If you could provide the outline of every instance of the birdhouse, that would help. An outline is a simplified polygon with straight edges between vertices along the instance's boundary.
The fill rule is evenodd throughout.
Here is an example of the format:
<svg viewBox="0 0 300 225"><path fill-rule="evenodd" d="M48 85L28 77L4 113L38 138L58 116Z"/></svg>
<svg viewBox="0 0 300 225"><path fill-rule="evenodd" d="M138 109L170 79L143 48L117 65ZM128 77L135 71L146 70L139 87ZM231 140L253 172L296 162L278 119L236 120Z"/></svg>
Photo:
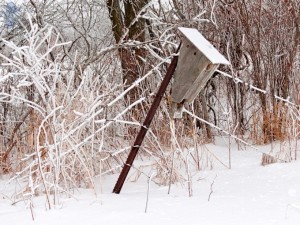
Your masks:
<svg viewBox="0 0 300 225"><path fill-rule="evenodd" d="M179 58L176 70L174 76L174 80L172 88L172 104L171 115L175 118L182 118L182 107L185 102L191 103L199 93L205 86L207 82L213 74L220 64L228 65L230 64L223 55L219 53L217 49L196 30L197 29L180 27L179 30L182 35L182 43L181 48L179 54Z"/></svg>

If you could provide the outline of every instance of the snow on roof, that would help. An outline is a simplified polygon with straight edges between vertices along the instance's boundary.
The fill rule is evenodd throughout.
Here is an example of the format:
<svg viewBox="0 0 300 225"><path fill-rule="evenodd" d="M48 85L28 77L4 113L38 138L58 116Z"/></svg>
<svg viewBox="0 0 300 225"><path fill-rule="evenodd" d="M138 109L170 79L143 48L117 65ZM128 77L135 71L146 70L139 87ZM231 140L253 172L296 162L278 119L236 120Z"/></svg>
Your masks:
<svg viewBox="0 0 300 225"><path fill-rule="evenodd" d="M199 31L193 28L191 28L179 27L178 29L183 35L188 40L200 51L214 64L223 64L228 65L230 64L228 60L221 54L219 52L210 42L203 37Z"/></svg>

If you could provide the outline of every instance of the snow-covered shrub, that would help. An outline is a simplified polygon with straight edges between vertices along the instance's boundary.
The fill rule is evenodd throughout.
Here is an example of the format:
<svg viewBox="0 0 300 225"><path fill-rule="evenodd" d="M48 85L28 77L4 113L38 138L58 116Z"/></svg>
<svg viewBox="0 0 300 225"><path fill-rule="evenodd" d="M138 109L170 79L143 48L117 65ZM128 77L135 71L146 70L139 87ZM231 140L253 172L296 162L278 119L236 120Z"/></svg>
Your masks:
<svg viewBox="0 0 300 225"><path fill-rule="evenodd" d="M62 43L60 35L51 25L40 27L29 20L31 25L22 43L18 44L3 40L7 48L11 49L11 55L0 54L2 65L0 77L0 102L3 106L1 116L1 173L14 172L13 180L17 180L21 185L17 197L20 198L28 195L46 193L50 207L49 195L53 193L57 204L58 193L71 190L70 188L83 186L88 187L93 187L95 173L99 173L100 167L106 168L114 166L101 164L101 159L107 154L102 149L113 142L110 135L116 132L113 119L118 119L131 108L122 108L122 104L116 104L122 95L122 88L102 76L91 76L92 72L87 69L79 75L75 62L70 70L71 63L64 58L64 47L69 43ZM110 56L103 56L103 60L111 60ZM112 63L106 65L108 71Z"/></svg>

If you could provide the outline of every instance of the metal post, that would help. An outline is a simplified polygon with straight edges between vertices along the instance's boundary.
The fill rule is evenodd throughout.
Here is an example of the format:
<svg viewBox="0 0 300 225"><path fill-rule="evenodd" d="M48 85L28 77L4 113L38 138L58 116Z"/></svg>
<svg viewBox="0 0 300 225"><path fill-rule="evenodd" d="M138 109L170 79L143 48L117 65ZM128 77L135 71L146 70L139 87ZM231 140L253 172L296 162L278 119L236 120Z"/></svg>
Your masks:
<svg viewBox="0 0 300 225"><path fill-rule="evenodd" d="M146 117L142 127L141 128L132 147L128 157L125 163L113 190L113 193L119 194L125 181L131 167L136 156L150 125L155 114L158 108L162 98L173 75L175 71L177 65L178 59L178 55L174 56L165 76L158 91ZM177 52L178 53L180 47L179 45Z"/></svg>

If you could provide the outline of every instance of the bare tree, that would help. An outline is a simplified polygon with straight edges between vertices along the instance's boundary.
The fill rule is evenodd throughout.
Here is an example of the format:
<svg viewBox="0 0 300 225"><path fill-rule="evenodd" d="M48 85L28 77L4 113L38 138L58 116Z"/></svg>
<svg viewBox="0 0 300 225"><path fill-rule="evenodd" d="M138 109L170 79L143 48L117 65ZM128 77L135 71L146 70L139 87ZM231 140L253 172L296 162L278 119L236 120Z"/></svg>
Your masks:
<svg viewBox="0 0 300 225"><path fill-rule="evenodd" d="M121 62L123 74L123 81L126 86L131 85L137 78L143 74L144 66L144 61L146 56L146 52L142 45L146 39L145 35L146 33L146 24L145 19L142 18L142 15L146 9L147 3L148 5L148 0L141 0L135 1L127 0L123 1L117 0L107 0L107 7L109 12L109 16L111 20L112 28L116 43L120 46L119 50L119 54ZM136 90L134 90L129 93L131 99L133 100L137 98ZM123 42L135 42L132 47L122 47Z"/></svg>

